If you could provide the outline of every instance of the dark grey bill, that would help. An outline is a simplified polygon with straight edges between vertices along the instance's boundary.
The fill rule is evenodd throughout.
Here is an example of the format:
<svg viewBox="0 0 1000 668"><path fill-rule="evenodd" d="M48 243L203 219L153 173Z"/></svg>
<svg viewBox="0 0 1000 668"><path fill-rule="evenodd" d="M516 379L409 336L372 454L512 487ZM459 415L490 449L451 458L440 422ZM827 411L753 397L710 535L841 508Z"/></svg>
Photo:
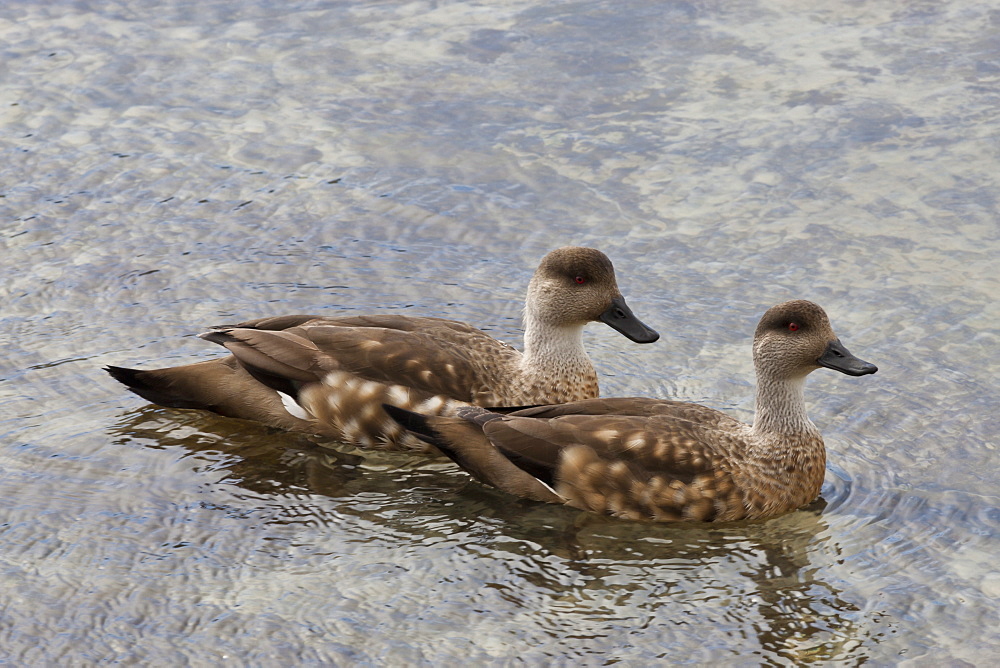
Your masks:
<svg viewBox="0 0 1000 668"><path fill-rule="evenodd" d="M600 315L598 319L637 343L652 343L659 339L658 333L641 322L633 313L626 303L623 297L613 299L609 308Z"/></svg>
<svg viewBox="0 0 1000 668"><path fill-rule="evenodd" d="M860 359L851 354L840 341L837 339L830 342L824 352L817 361L820 366L836 370L851 376L861 376L875 373L879 369L875 365Z"/></svg>

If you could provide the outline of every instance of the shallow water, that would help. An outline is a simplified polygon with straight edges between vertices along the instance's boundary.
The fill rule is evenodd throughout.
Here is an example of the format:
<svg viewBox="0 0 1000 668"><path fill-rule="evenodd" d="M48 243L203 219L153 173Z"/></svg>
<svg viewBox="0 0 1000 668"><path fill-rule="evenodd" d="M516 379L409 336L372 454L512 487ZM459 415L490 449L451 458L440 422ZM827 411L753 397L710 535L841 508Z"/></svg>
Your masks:
<svg viewBox="0 0 1000 668"><path fill-rule="evenodd" d="M1000 199L1000 12L993 3L575 2L115 2L9 1L0 8L0 341L0 602L0 658L19 665L125 663L352 664L690 664L995 665L1000 659L997 477ZM672 397L706 403L748 420L753 407L749 339L758 316L771 304L796 296L821 302L848 348L881 367L876 376L855 379L818 371L807 388L811 416L827 437L829 464L822 500L811 508L766 522L714 527L641 525L513 501L474 483L444 460L357 451L214 416L147 406L100 371L102 365L164 366L217 356L219 349L193 336L208 326L271 314L403 311L469 320L516 344L523 290L539 257L565 243L597 246L611 255L632 308L663 335L659 344L637 347L597 324L586 335L605 394Z"/></svg>

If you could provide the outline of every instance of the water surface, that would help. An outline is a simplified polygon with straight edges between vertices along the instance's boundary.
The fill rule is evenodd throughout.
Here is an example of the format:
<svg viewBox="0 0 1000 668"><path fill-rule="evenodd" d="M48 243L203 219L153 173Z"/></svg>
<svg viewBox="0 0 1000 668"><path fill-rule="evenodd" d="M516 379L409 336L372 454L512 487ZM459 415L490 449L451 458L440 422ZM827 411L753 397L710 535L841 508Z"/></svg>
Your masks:
<svg viewBox="0 0 1000 668"><path fill-rule="evenodd" d="M0 658L19 665L106 663L235 664L680 664L995 665L1000 659L997 479L1000 199L1000 13L992 3L652 2L235 2L10 0L0 8L0 454ZM809 298L825 306L846 346L881 369L865 379L817 371L807 389L811 417L826 435L829 463L822 499L811 508L767 522L711 527L634 524L513 500L473 482L445 460L362 451L200 413L149 407L99 370L105 364L154 367L212 358L220 349L193 336L211 325L282 313L411 312L466 320L518 345L522 293L540 256L566 243L592 245L611 255L632 309L663 334L659 344L639 347L595 324L586 335L605 394L670 397L706 403L747 420L752 417L751 329L767 306L789 298Z"/></svg>

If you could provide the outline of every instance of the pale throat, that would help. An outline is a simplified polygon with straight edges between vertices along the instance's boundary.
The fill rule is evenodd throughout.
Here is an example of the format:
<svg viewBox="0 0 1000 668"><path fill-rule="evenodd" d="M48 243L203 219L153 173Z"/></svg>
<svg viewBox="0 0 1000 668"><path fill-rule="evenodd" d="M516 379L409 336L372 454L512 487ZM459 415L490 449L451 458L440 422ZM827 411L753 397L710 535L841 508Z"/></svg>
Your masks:
<svg viewBox="0 0 1000 668"><path fill-rule="evenodd" d="M776 378L758 374L756 393L756 408L752 431L758 434L818 434L818 430L809 419L806 412L804 393L806 375L792 378Z"/></svg>
<svg viewBox="0 0 1000 668"><path fill-rule="evenodd" d="M551 373L562 375L573 373L585 375L594 375L593 367L583 345L583 336L584 324L558 326L527 318L524 335L524 348L520 364L522 372L528 375Z"/></svg>

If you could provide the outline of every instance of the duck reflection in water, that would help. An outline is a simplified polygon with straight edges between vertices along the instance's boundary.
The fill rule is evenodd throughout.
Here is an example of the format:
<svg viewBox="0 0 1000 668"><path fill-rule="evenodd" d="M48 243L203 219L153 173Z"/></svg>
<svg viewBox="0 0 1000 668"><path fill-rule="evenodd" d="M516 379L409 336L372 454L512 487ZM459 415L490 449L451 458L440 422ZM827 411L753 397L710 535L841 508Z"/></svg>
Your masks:
<svg viewBox="0 0 1000 668"><path fill-rule="evenodd" d="M560 506L523 501L507 502L504 493L469 481L449 463L442 466L441 460L317 444L312 438L222 418L212 419L189 412L147 406L127 416L111 431L117 442L164 450L179 446L182 458L195 457L199 462L195 493L222 513L254 525L254 533L285 532L295 524L298 544L321 543L330 531L370 543L404 568L446 558L457 588L477 583L467 594L470 606L483 606L499 597L528 622L559 632L551 608L596 640L629 623L655 629L665 647L688 643L692 619L700 620L698 627L717 633L720 648L732 633L757 638L761 662L863 661L871 624L835 585L817 578L820 562L837 560L840 548L821 513L826 503L820 498L801 511L767 521L749 521L721 524L656 524L624 521ZM270 541L271 549L281 549L282 541ZM392 475L371 475L378 468Z"/></svg>

